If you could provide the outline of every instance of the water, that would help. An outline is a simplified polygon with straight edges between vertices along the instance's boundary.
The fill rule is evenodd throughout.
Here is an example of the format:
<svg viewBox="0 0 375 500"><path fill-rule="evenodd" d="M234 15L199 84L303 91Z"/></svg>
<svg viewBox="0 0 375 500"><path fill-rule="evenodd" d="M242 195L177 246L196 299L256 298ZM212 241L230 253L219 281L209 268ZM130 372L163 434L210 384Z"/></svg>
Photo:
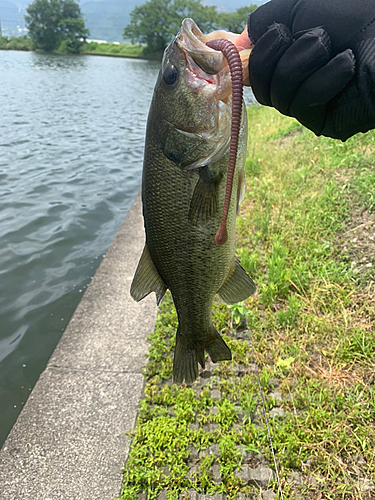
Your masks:
<svg viewBox="0 0 375 500"><path fill-rule="evenodd" d="M111 243L140 187L146 117L160 64L146 61L92 56L72 57L52 56L33 53L0 51L0 361L0 447L4 441L55 347L108 247ZM253 98L248 92L248 103Z"/></svg>
<svg viewBox="0 0 375 500"><path fill-rule="evenodd" d="M23 52L0 51L0 359L0 447L14 423L39 375L42 371L108 247L111 243L140 187L146 117L159 67L158 63L145 61L103 57L62 57Z"/></svg>

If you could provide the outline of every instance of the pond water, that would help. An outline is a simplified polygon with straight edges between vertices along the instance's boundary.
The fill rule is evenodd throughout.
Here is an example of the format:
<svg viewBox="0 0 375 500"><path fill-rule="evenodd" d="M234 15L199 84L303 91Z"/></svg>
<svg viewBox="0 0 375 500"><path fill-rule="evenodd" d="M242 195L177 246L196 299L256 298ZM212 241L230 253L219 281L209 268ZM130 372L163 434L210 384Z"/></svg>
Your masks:
<svg viewBox="0 0 375 500"><path fill-rule="evenodd" d="M31 52L0 51L0 369L0 447L9 432L37 379L47 362L69 320L140 188L145 128L149 106L160 63L120 58L83 56L77 57L44 55Z"/></svg>

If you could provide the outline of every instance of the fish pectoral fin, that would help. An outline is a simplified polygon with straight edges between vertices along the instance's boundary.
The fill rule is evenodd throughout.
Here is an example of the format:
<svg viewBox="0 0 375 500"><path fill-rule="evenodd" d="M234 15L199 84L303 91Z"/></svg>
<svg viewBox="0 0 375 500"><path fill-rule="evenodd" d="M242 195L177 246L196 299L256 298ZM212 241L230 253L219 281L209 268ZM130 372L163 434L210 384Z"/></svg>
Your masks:
<svg viewBox="0 0 375 500"><path fill-rule="evenodd" d="M194 225L205 223L214 216L218 208L219 184L223 176L219 174L213 176L207 165L201 169L199 179L195 187L192 199L190 204L189 217L189 221Z"/></svg>
<svg viewBox="0 0 375 500"><path fill-rule="evenodd" d="M173 382L177 384L181 384L184 382L191 385L198 377L198 361L204 370L205 364L205 360L203 344L197 343L192 347L187 347L181 332L179 326L176 333L176 345L174 354L173 369Z"/></svg>
<svg viewBox="0 0 375 500"><path fill-rule="evenodd" d="M218 292L219 297L221 301L229 305L235 304L244 300L254 293L256 289L256 286L252 279L248 276L246 272L241 266L238 259L235 257L232 268L226 281Z"/></svg>
<svg viewBox="0 0 375 500"><path fill-rule="evenodd" d="M232 360L232 355L230 350L220 335L213 326L212 329L212 333L205 341L204 347L213 362L216 363L220 361L228 360Z"/></svg>
<svg viewBox="0 0 375 500"><path fill-rule="evenodd" d="M156 292L157 304L159 305L167 289L165 284L159 274L151 258L148 248L146 243L144 248L130 288L130 293L133 299L138 302L152 292Z"/></svg>

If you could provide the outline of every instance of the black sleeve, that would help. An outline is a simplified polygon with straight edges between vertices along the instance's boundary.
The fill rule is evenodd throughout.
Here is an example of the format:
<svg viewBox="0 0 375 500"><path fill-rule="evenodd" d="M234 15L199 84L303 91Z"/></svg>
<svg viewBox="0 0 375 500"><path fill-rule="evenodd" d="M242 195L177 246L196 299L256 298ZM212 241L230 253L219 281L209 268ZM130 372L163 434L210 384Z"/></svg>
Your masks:
<svg viewBox="0 0 375 500"><path fill-rule="evenodd" d="M249 74L254 93L260 103L274 107L284 114L296 117L300 122L316 133L344 140L360 131L365 131L375 127L375 1L363 0L359 3L347 0L271 0L250 15L248 23L249 37L255 45L249 60Z"/></svg>

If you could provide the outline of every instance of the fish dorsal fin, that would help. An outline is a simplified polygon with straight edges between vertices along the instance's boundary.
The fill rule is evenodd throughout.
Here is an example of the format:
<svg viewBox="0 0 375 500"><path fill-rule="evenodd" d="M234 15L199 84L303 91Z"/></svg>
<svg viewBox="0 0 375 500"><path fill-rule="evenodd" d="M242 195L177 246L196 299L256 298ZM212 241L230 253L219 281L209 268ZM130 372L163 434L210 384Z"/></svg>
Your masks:
<svg viewBox="0 0 375 500"><path fill-rule="evenodd" d="M241 266L238 259L235 258L230 272L227 279L224 284L218 292L219 297L221 301L229 305L235 304L244 300L254 293L256 289L256 287L252 279L247 274L245 270Z"/></svg>
<svg viewBox="0 0 375 500"><path fill-rule="evenodd" d="M130 293L133 299L138 302L152 292L156 292L157 304L159 305L167 289L166 285L161 278L151 258L147 245L146 243L131 285Z"/></svg>
<svg viewBox="0 0 375 500"><path fill-rule="evenodd" d="M218 200L219 192L218 188L223 175L219 174L213 176L207 165L201 169L199 179L195 187L190 206L189 215L189 221L194 225L205 223L213 217L218 208Z"/></svg>

